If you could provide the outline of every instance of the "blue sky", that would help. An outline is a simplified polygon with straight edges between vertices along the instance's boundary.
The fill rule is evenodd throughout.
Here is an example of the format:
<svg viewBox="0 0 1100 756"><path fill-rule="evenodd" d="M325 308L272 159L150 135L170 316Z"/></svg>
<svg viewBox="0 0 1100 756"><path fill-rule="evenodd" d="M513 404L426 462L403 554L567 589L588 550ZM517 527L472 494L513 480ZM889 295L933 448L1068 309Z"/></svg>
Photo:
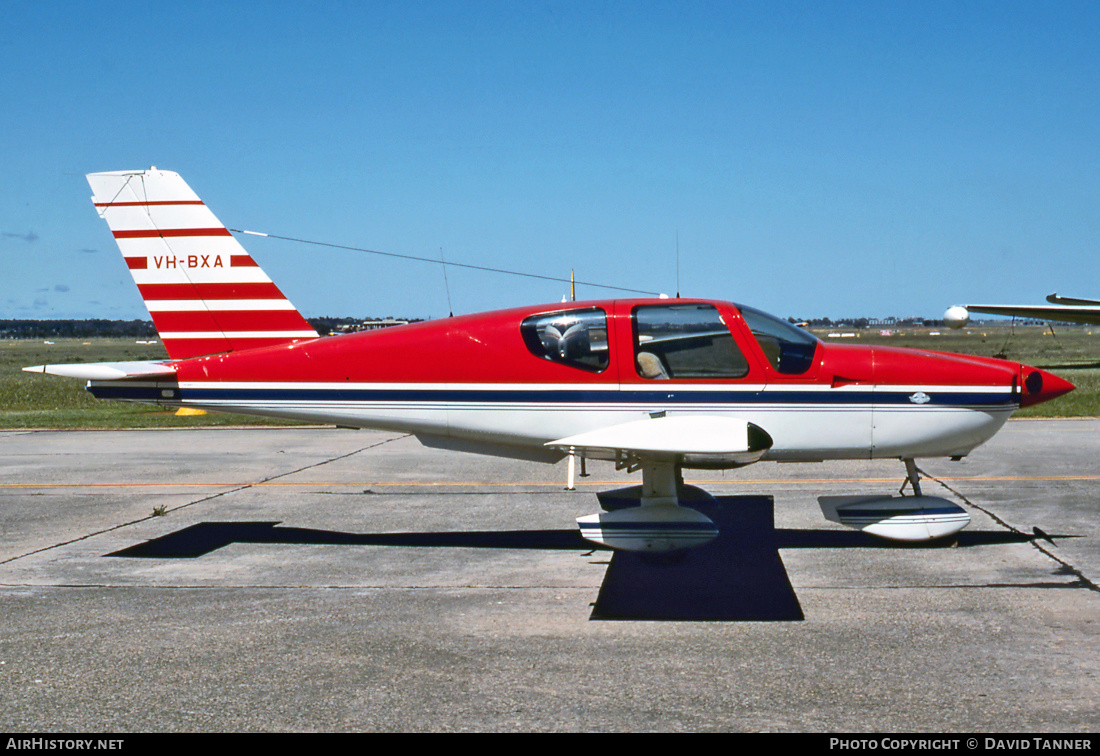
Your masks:
<svg viewBox="0 0 1100 756"><path fill-rule="evenodd" d="M5 0L0 7L0 318L148 317L104 223L96 217L83 173L157 166L179 172L228 227L415 256L502 268L674 294L678 241L680 293L745 302L785 317L938 316L954 302L1039 302L1051 291L1100 299L1100 4L1093 2L504 2L270 2L100 3ZM240 240L305 315L430 317L562 299L568 285L449 267L450 306L440 266L248 236ZM582 285L582 299L616 294Z"/></svg>

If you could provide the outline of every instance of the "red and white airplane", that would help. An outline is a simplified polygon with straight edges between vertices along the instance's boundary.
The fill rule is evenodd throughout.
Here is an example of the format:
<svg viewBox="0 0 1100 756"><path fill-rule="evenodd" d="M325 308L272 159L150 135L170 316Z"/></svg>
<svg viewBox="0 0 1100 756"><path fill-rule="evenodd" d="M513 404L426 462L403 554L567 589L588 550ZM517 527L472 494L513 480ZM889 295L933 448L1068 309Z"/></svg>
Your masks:
<svg viewBox="0 0 1100 756"><path fill-rule="evenodd" d="M619 469L641 470L641 486L600 494L604 512L577 519L584 537L615 548L658 552L703 544L718 535L713 522L687 504L710 495L683 483L682 469L732 469L764 460L803 461L892 458L905 461L912 496L834 497L821 505L828 517L877 535L904 540L928 540L952 535L970 522L967 513L950 500L921 495L915 458L964 456L994 435L1017 408L1053 399L1075 387L1048 372L1014 362L918 350L824 343L806 331L755 309L722 301L664 298L554 303L437 320L348 335L321 338L177 173L154 169L89 174L96 209L109 225L170 356L164 361L35 366L30 371L82 378L99 398L412 433L425 445L551 463L575 458L613 461Z"/></svg>

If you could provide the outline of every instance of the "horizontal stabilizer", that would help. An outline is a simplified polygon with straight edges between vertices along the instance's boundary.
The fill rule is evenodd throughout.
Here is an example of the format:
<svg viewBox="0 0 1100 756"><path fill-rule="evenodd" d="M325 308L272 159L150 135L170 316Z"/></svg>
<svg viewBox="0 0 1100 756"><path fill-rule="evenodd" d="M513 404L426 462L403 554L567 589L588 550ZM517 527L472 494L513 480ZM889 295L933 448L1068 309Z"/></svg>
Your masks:
<svg viewBox="0 0 1100 756"><path fill-rule="evenodd" d="M771 437L757 426L741 419L717 416L677 415L654 417L606 427L549 442L546 446L589 453L596 452L622 452L650 458L710 457L725 459L742 465L757 461L772 445Z"/></svg>
<svg viewBox="0 0 1100 756"><path fill-rule="evenodd" d="M108 362L75 364L41 365L22 368L24 372L41 373L87 380L109 381L113 380L134 379L174 378L176 374L174 367L168 362L153 362L133 361L131 362Z"/></svg>

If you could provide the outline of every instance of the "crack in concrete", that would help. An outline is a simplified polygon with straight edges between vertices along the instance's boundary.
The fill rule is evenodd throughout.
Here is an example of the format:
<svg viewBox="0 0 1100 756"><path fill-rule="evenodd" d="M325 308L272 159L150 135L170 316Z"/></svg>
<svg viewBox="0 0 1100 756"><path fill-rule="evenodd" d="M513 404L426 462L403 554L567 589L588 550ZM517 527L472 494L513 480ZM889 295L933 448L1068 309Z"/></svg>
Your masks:
<svg viewBox="0 0 1100 756"><path fill-rule="evenodd" d="M942 480L920 470L921 475L937 483L968 506L985 514L1001 526L1015 534L1028 539L1032 546L1041 553L1060 565L1067 575L1074 575L1078 582L1069 584L1068 587L1081 588L1100 593L1100 585L1086 577L1079 569L1041 544L1038 539L1042 537L1039 532L1032 534L1025 533L1004 520L988 509L972 502L963 494L950 486Z"/></svg>
<svg viewBox="0 0 1100 756"><path fill-rule="evenodd" d="M162 514L151 514L144 517L102 529L5 559L0 561L0 565L12 563L23 558L82 541L107 533L115 531L199 504L208 502L230 494L246 490L276 480L342 460L392 442L407 438L412 434L405 434L373 443L350 452L332 457L321 461L265 478L256 482L239 485L177 506L167 510Z"/></svg>

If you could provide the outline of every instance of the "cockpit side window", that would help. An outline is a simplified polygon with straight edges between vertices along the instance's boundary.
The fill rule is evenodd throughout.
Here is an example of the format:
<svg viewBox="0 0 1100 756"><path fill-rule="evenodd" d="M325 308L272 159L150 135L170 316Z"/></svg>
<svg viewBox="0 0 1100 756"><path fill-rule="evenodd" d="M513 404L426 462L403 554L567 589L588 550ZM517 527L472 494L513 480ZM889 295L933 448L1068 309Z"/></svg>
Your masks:
<svg viewBox="0 0 1100 756"><path fill-rule="evenodd" d="M636 370L641 377L655 380L693 378L741 378L749 373L748 363L718 311L710 304L688 304L648 305L635 307L632 313Z"/></svg>
<svg viewBox="0 0 1100 756"><path fill-rule="evenodd" d="M544 359L593 372L601 372L607 368L610 362L608 340L607 317L603 309L596 308L531 315L522 322L520 328L526 346L533 354Z"/></svg>
<svg viewBox="0 0 1100 756"><path fill-rule="evenodd" d="M819 339L803 329L753 308L737 305L743 317L771 365L780 373L788 375L800 375L808 371L812 365Z"/></svg>

